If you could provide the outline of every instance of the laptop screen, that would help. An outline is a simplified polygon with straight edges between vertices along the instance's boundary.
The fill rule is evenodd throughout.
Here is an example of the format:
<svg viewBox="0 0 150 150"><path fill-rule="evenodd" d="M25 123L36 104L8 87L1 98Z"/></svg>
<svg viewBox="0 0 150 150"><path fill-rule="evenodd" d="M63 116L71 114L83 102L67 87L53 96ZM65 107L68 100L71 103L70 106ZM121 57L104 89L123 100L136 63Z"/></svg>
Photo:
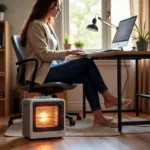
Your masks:
<svg viewBox="0 0 150 150"><path fill-rule="evenodd" d="M136 20L137 16L133 16L133 17L120 21L120 22L115 35L111 45L111 48L115 48L127 46L128 44L129 39L133 28Z"/></svg>

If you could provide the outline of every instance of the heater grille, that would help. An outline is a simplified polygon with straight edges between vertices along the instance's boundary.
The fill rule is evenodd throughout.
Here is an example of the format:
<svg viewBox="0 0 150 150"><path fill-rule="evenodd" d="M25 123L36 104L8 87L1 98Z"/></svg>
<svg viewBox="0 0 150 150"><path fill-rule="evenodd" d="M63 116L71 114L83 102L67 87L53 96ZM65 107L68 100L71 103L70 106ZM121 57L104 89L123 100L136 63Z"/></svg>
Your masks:
<svg viewBox="0 0 150 150"><path fill-rule="evenodd" d="M58 113L58 107L56 106L38 106L40 107L36 107L36 127L39 128L55 127L57 127L59 122Z"/></svg>
<svg viewBox="0 0 150 150"><path fill-rule="evenodd" d="M59 131L64 129L64 102L60 101L53 102L49 101L51 102L33 102L33 131L35 132L52 131Z"/></svg>

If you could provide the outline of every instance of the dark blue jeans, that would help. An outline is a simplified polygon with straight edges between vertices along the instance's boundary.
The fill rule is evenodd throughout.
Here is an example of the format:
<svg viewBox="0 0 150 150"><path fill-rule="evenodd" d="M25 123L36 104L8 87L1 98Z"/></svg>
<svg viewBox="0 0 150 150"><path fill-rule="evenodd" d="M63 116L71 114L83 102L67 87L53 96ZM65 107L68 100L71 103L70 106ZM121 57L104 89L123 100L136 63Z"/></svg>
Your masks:
<svg viewBox="0 0 150 150"><path fill-rule="evenodd" d="M83 58L67 61L65 61L55 65L52 65L47 76L45 80L45 82L57 82L76 83L83 83L85 86L85 95L88 101L92 111L95 111L101 109L99 101L99 97L98 92L102 93L106 91L108 89L105 84L100 73L95 64L93 60L89 57L90 58Z"/></svg>

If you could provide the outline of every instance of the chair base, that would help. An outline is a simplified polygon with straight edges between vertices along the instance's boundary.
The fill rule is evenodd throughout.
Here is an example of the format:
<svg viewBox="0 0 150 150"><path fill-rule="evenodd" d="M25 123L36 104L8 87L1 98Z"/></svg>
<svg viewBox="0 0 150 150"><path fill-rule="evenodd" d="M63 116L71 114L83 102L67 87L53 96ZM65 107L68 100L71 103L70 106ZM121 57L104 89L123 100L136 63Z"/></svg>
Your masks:
<svg viewBox="0 0 150 150"><path fill-rule="evenodd" d="M80 115L78 114L80 113L70 112L66 112L66 114L72 116L70 115L75 115L77 117L76 120L81 120L82 119Z"/></svg>
<svg viewBox="0 0 150 150"><path fill-rule="evenodd" d="M70 120L69 121L69 125L72 126L76 125L75 124L75 121L74 121L72 116L70 115L75 115L77 118L77 120L81 120L81 115L80 117L79 113L67 112L66 115L66 119Z"/></svg>
<svg viewBox="0 0 150 150"><path fill-rule="evenodd" d="M22 118L22 115L17 115L19 116L14 116L10 117L10 118L8 122L8 126L12 125L13 124L13 120Z"/></svg>

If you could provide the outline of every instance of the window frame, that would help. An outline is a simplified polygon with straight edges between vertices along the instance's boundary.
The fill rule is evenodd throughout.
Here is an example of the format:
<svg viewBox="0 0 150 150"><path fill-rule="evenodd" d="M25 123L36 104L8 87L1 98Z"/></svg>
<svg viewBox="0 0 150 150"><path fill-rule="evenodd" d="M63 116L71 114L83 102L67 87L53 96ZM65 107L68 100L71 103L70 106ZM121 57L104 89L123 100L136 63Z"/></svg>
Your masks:
<svg viewBox="0 0 150 150"><path fill-rule="evenodd" d="M70 33L69 32L69 26L70 28L69 21L69 0L64 0L62 3L63 8L62 11L63 21L62 25L63 23L62 37L64 37L64 35L66 32L69 36ZM103 28L102 32L103 30L102 35L103 38L102 43L102 49L107 49L109 48L111 43L110 42L111 32L109 31L111 31L109 26L108 26L103 23L102 24L102 30ZM110 2L112 1L108 0L102 0L102 7L106 9L102 9L102 18L106 19L108 12L109 10L110 12ZM97 49L100 50L100 48ZM93 18L95 17L94 15ZM101 20L96 20L99 21Z"/></svg>
<svg viewBox="0 0 150 150"><path fill-rule="evenodd" d="M69 30L70 26L69 21L69 0L66 0L62 1L62 9L63 7L62 12L62 36L63 38L65 33L67 33L69 35L70 35ZM101 22L102 24L102 38L103 36L102 43L102 49L109 49L111 44L111 27ZM102 15L101 17L106 20L106 21L111 22L111 19L108 19L108 12L111 11L111 0L102 0ZM99 22L101 21L97 19L98 23ZM91 17L91 20L95 17L94 15L92 19ZM98 50L100 50L100 48L95 49ZM64 40L62 37L62 42ZM90 50L89 48L88 50ZM62 46L63 48L63 45Z"/></svg>

